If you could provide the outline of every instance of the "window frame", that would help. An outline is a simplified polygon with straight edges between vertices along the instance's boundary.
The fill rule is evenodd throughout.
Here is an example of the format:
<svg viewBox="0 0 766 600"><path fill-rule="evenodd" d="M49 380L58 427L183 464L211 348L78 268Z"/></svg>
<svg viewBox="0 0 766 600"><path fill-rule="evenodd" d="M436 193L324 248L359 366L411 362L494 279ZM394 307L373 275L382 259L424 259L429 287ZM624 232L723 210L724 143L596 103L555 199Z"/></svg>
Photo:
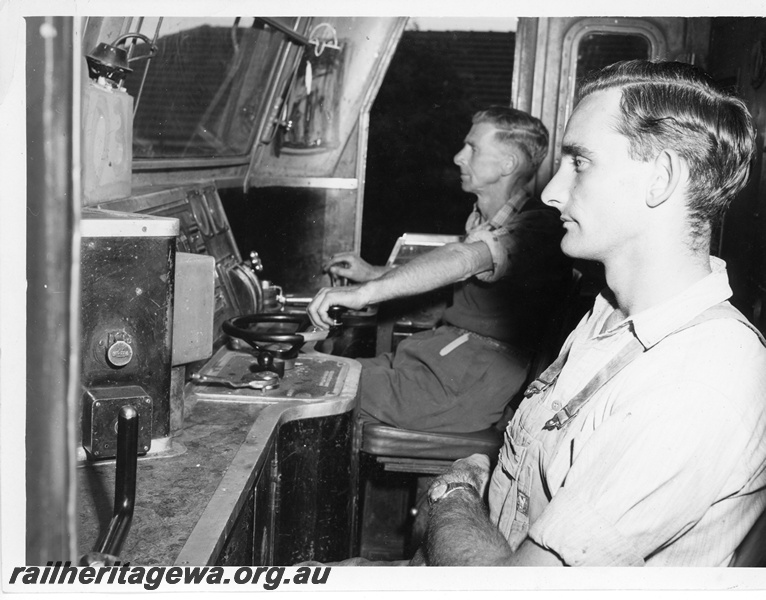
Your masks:
<svg viewBox="0 0 766 600"><path fill-rule="evenodd" d="M578 52L580 43L586 36L594 33L638 35L648 39L651 59L665 58L669 49L664 34L659 27L643 19L633 18L618 18L588 17L576 21L566 30L561 43L561 70L559 79L562 89L558 99L556 110L556 130L553 148L552 165L560 164L561 154L560 141L563 136L563 129L574 109L574 103Z"/></svg>
<svg viewBox="0 0 766 600"><path fill-rule="evenodd" d="M132 161L132 172L139 177L143 174L153 180L155 172L162 178L161 172L174 172L180 170L204 171L211 176L217 174L227 178L241 179L250 164L254 149L268 127L268 120L273 117L270 111L265 111L250 134L249 145L245 153L219 157L138 157L134 155ZM302 17L295 17L293 23L289 25L272 18L255 17L283 36L278 53L270 72L266 86L264 106L271 106L278 94L285 69L290 68L303 42L303 36L299 33L307 20ZM125 17L123 29L136 30L142 26L143 16ZM152 43L156 44L161 27L151 37ZM138 97L134 101L139 104L142 98ZM151 59L147 67L151 69ZM143 82L140 91L143 93ZM232 21L237 17L231 16Z"/></svg>

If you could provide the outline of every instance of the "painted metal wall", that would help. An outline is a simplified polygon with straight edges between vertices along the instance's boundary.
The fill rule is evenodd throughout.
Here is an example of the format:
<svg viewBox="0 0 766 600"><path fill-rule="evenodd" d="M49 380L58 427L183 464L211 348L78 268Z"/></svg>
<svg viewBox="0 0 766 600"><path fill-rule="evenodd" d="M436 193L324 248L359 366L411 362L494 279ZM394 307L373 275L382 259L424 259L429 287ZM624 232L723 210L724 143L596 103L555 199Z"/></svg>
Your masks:
<svg viewBox="0 0 766 600"><path fill-rule="evenodd" d="M71 59L71 46L73 42L73 19L65 17L26 19L27 50L27 274L26 481L26 562L33 566L66 558L76 561L74 423L79 392L79 271L77 223L79 193L72 179L75 171L77 142L71 137L73 117L73 65Z"/></svg>

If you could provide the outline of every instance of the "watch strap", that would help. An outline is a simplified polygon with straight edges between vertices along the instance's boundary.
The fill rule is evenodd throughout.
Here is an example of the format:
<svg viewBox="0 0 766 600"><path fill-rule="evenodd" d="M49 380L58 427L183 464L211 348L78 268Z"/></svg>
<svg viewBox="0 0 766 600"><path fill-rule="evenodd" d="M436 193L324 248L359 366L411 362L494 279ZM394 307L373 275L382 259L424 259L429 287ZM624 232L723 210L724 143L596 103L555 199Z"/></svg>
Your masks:
<svg viewBox="0 0 766 600"><path fill-rule="evenodd" d="M451 482L447 484L445 492L438 498L430 502L433 504L445 498L452 493L457 490L463 489L473 493L475 496L480 497L480 495L478 491L474 485L468 482L462 481L458 481L456 482Z"/></svg>

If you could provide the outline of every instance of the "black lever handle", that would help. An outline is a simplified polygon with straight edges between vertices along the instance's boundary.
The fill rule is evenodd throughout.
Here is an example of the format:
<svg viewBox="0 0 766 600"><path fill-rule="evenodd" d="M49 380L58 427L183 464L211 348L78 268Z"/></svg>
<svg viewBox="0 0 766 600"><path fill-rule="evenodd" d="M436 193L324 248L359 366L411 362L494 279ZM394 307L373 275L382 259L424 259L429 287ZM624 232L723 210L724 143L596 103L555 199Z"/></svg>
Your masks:
<svg viewBox="0 0 766 600"><path fill-rule="evenodd" d="M119 555L132 523L135 501L137 473L137 455L139 424L139 413L132 405L126 405L121 407L118 417L115 489L113 515L107 530L97 542L94 552L115 556Z"/></svg>
<svg viewBox="0 0 766 600"><path fill-rule="evenodd" d="M340 305L333 305L328 308L327 313L330 318L334 321L336 326L340 326L342 317L348 310L348 308Z"/></svg>

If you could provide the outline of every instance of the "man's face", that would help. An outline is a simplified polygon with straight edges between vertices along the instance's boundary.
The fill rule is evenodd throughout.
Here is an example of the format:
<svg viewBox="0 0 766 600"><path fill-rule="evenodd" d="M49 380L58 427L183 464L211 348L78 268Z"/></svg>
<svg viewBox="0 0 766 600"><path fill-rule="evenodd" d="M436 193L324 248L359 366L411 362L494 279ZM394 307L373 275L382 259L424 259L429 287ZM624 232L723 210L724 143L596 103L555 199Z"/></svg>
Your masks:
<svg viewBox="0 0 766 600"><path fill-rule="evenodd" d="M499 182L507 167L509 156L507 148L500 142L495 139L496 127L490 123L482 122L472 126L464 141L464 147L454 156L454 163L460 167L461 186L464 191L477 194L488 190Z"/></svg>
<svg viewBox="0 0 766 600"><path fill-rule="evenodd" d="M560 210L565 232L561 245L563 252L572 257L604 262L608 258L642 251L642 233L646 233L646 195L654 163L635 160L629 155L629 140L615 130L619 112L620 90L613 89L590 94L579 103L568 123L563 140L561 164L556 174L543 191L542 198L545 203Z"/></svg>

